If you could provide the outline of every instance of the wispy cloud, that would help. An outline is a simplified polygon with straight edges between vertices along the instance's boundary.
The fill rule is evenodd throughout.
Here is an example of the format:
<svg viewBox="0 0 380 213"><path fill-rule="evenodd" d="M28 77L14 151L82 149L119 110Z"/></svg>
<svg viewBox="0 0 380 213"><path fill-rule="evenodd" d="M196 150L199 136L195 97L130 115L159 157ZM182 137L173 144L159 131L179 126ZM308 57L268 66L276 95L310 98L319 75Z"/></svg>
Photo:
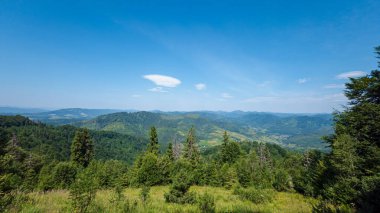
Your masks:
<svg viewBox="0 0 380 213"><path fill-rule="evenodd" d="M177 87L181 82L179 79L169 76L153 74L149 75L144 75L143 78L151 81L158 86L165 87Z"/></svg>
<svg viewBox="0 0 380 213"><path fill-rule="evenodd" d="M135 98L140 98L142 96L138 94L134 94L130 97Z"/></svg>
<svg viewBox="0 0 380 213"><path fill-rule="evenodd" d="M303 84L309 81L309 79L305 78L300 78L302 79L298 79L297 81L299 84Z"/></svg>
<svg viewBox="0 0 380 213"><path fill-rule="evenodd" d="M345 85L343 84L330 84L326 85L322 88L329 89L341 89L345 88Z"/></svg>
<svg viewBox="0 0 380 213"><path fill-rule="evenodd" d="M336 76L337 79L345 79L358 77L366 75L366 73L362 71L350 71L352 72L348 72L342 73Z"/></svg>
<svg viewBox="0 0 380 213"><path fill-rule="evenodd" d="M199 83L195 85L195 88L200 91L206 89L206 84L202 83Z"/></svg>
<svg viewBox="0 0 380 213"><path fill-rule="evenodd" d="M222 98L227 99L233 98L233 96L228 93L222 93L221 96Z"/></svg>
<svg viewBox="0 0 380 213"><path fill-rule="evenodd" d="M166 90L162 87L156 87L149 89L149 91L154 92L162 92L160 93L169 92Z"/></svg>

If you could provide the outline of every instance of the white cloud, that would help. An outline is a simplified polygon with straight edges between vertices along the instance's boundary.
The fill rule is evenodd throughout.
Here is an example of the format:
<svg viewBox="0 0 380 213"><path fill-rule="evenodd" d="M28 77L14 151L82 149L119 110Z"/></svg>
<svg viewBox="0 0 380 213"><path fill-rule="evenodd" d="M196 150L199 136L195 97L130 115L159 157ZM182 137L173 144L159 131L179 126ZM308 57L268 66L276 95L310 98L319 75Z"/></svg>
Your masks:
<svg viewBox="0 0 380 213"><path fill-rule="evenodd" d="M301 84L303 84L309 81L309 79L305 78L300 78L302 79L298 79L298 83Z"/></svg>
<svg viewBox="0 0 380 213"><path fill-rule="evenodd" d="M166 87L175 87L182 83L181 82L180 80L170 76L161 75L153 74L151 75L144 75L143 78L144 78L151 81L157 85L157 86Z"/></svg>
<svg viewBox="0 0 380 213"><path fill-rule="evenodd" d="M134 94L130 97L135 98L140 98L142 96L138 94Z"/></svg>
<svg viewBox="0 0 380 213"><path fill-rule="evenodd" d="M352 72L348 72L342 73L336 76L337 79L345 79L358 77L366 75L366 73L362 71L350 71Z"/></svg>
<svg viewBox="0 0 380 213"><path fill-rule="evenodd" d="M326 85L322 88L329 89L339 89L337 88L341 89L345 88L345 85L343 84L330 84Z"/></svg>
<svg viewBox="0 0 380 213"><path fill-rule="evenodd" d="M195 88L198 90L202 90L206 89L206 84L200 83L199 83L195 85Z"/></svg>
<svg viewBox="0 0 380 213"><path fill-rule="evenodd" d="M165 93L163 92L168 92L166 89L165 91L163 87L155 87L150 89L149 90L149 91L154 92L160 92Z"/></svg>
<svg viewBox="0 0 380 213"><path fill-rule="evenodd" d="M228 93L223 93L222 92L221 97L225 99L233 98L233 96L232 96Z"/></svg>

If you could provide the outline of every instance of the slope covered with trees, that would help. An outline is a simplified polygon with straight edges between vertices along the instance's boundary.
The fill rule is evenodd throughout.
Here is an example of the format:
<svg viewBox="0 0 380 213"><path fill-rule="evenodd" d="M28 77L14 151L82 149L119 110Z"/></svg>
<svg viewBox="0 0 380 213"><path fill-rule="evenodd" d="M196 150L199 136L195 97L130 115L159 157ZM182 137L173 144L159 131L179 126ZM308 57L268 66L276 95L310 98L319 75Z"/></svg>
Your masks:
<svg viewBox="0 0 380 213"><path fill-rule="evenodd" d="M166 144L175 140L184 140L186 135L187 130L194 126L197 128L197 132L201 148L220 145L224 130L230 131L230 137L237 141L254 140L264 142L276 143L289 148L305 150L310 148L325 149L321 137L332 133L332 117L324 115L284 115L280 116L267 113L255 113L251 112L243 113L194 112L180 112L164 113L142 112L123 112L103 115L91 120L75 124L76 125L96 130L104 130L130 134L140 137L146 137L151 126L155 126L160 133L159 138L162 143Z"/></svg>
<svg viewBox="0 0 380 213"><path fill-rule="evenodd" d="M62 161L70 159L70 147L73 139L78 128L69 125L56 127L40 123L34 122L29 119L22 116L0 116L0 128L4 135L5 141L9 140L9 137L13 137L17 140L20 147L26 150L45 157L46 159ZM138 152L144 149L147 143L147 140L124 134L104 131L90 131L90 134L94 141L95 158L101 160L113 159L122 160L131 163Z"/></svg>

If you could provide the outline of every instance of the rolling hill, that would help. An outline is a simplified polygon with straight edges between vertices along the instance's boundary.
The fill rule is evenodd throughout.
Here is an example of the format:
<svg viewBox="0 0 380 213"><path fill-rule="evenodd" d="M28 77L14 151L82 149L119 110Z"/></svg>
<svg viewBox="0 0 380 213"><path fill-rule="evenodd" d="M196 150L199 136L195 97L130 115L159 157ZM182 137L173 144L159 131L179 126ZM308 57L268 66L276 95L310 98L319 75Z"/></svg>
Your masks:
<svg viewBox="0 0 380 213"><path fill-rule="evenodd" d="M332 116L327 114L313 115L281 114L246 112L155 112L121 112L98 116L93 119L79 122L74 125L95 130L104 130L147 138L150 126L154 126L158 129L159 139L161 144L166 144L171 141L183 141L186 136L188 130L193 126L196 128L197 134L201 147L208 147L217 145L221 143L223 131L227 130L232 138L237 141L252 140L279 144L285 147L302 150L310 148L325 149L321 137L332 133Z"/></svg>
<svg viewBox="0 0 380 213"><path fill-rule="evenodd" d="M37 123L23 116L0 116L0 130L2 129L12 136L14 134L20 146L26 150L27 150L44 157L49 160L56 160L60 161L69 160L70 154L70 147L76 131L78 128L70 125L58 126L53 126ZM138 153L140 153L145 147L148 142L146 139L114 132L100 131L90 131L94 144L95 159L102 160L107 160L111 159L120 160L131 163Z"/></svg>

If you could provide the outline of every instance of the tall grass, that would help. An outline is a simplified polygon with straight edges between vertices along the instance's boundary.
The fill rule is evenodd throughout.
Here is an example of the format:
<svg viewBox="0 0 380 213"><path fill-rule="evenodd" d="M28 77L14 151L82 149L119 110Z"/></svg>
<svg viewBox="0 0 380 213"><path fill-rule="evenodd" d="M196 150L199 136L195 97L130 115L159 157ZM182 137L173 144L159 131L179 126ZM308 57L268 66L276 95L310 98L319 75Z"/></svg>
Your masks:
<svg viewBox="0 0 380 213"><path fill-rule="evenodd" d="M215 207L216 212L293 212L312 212L312 205L316 203L315 199L305 197L299 194L282 192L275 192L272 201L259 204L255 204L248 200L240 199L238 195L234 195L232 190L228 190L218 187L208 187L192 186L189 190L203 196L206 192L214 197ZM127 188L122 190L122 199L119 204L115 205L115 190L101 190L97 192L94 204L87 210L90 212L129 212L126 210L131 210L138 213L161 212L200 212L199 205L195 204L188 204L182 205L180 204L166 203L164 197L164 193L169 191L169 187L165 186L157 186L151 188L149 194L149 199L143 204L140 195L141 189L137 188ZM72 212L71 204L69 198L69 191L58 190L45 193L37 192L28 194L30 201L20 206L21 212Z"/></svg>

